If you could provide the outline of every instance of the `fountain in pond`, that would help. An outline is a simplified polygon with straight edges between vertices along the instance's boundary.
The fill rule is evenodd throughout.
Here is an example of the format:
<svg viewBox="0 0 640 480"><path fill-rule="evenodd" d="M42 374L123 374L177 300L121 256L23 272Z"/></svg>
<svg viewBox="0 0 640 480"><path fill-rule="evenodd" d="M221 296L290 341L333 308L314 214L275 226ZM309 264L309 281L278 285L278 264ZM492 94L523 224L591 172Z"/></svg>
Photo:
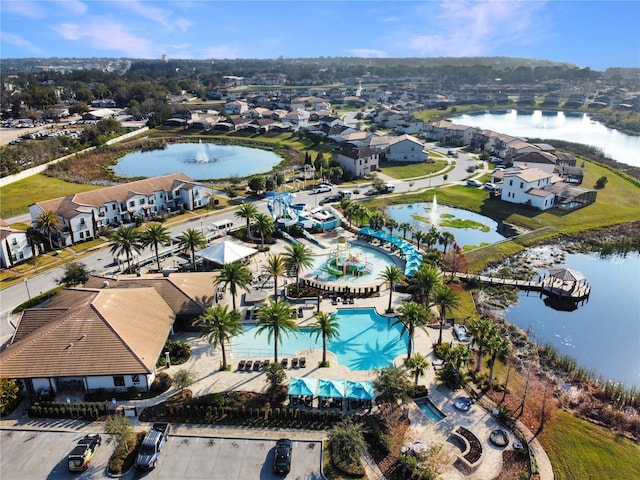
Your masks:
<svg viewBox="0 0 640 480"><path fill-rule="evenodd" d="M211 158L210 158L206 150L204 145L200 139L199 141L199 148L197 152L196 151L195 159L191 160L189 160L190 162L198 164L209 163L215 159Z"/></svg>
<svg viewBox="0 0 640 480"><path fill-rule="evenodd" d="M434 195L430 212L430 220L432 225L436 227L438 227L439 223L439 216L437 200L436 195Z"/></svg>

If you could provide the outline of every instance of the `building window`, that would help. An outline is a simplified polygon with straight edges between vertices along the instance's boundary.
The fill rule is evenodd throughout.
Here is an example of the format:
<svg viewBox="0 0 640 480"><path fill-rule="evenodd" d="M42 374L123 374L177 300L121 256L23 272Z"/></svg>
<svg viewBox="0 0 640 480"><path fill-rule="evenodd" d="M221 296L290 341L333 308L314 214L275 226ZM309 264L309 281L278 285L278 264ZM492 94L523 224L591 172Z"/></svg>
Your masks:
<svg viewBox="0 0 640 480"><path fill-rule="evenodd" d="M112 210L116 210L116 204L112 204Z"/></svg>
<svg viewBox="0 0 640 480"><path fill-rule="evenodd" d="M132 375L132 383L135 384L140 384L140 379L139 375Z"/></svg>
<svg viewBox="0 0 640 480"><path fill-rule="evenodd" d="M80 225L85 225L85 220L86 219L82 218L80 220Z"/></svg>
<svg viewBox="0 0 640 480"><path fill-rule="evenodd" d="M128 205L130 206L128 207L135 207L135 201L130 201Z"/></svg>
<svg viewBox="0 0 640 480"><path fill-rule="evenodd" d="M513 184L513 180L510 180L509 183L510 186L514 185Z"/></svg>
<svg viewBox="0 0 640 480"><path fill-rule="evenodd" d="M82 239L84 238L84 236L83 232L79 232L79 238Z"/></svg>
<svg viewBox="0 0 640 480"><path fill-rule="evenodd" d="M17 246L17 240L16 238L12 238L12 240L11 244L15 246L16 244Z"/></svg>
<svg viewBox="0 0 640 480"><path fill-rule="evenodd" d="M521 190L524 186L523 182L520 182L520 188Z"/></svg>
<svg viewBox="0 0 640 480"><path fill-rule="evenodd" d="M125 381L124 376L113 376L113 380L115 388L116 387L124 387L125 385Z"/></svg>

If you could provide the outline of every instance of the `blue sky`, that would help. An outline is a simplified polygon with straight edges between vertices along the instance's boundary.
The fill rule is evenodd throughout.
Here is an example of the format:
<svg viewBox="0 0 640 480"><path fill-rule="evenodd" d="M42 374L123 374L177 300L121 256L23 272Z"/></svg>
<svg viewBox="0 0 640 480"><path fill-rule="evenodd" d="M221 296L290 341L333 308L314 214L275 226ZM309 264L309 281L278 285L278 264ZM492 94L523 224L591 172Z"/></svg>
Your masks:
<svg viewBox="0 0 640 480"><path fill-rule="evenodd" d="M164 53L170 57L199 59L340 56L383 57L496 56L508 56L546 59L571 63L598 70L613 66L640 67L640 0L614 1L497 1L382 1L282 1L126 0L122 1L76 0L0 0L1 42L0 58L41 57L111 57L160 58Z"/></svg>

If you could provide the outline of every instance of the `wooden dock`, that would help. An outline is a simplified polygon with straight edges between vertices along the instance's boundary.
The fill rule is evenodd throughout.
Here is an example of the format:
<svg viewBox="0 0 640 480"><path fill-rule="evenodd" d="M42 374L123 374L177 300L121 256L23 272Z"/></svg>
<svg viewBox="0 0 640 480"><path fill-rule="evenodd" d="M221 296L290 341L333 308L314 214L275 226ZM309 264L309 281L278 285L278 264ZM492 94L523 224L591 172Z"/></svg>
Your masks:
<svg viewBox="0 0 640 480"><path fill-rule="evenodd" d="M588 298L590 293L590 286L585 282L568 281L552 277L546 277L538 281L530 280L531 281L496 277L481 275L458 272L453 275L463 280L474 280L486 284L501 286L512 286L524 290L539 291L548 295L556 297L563 300L578 301Z"/></svg>

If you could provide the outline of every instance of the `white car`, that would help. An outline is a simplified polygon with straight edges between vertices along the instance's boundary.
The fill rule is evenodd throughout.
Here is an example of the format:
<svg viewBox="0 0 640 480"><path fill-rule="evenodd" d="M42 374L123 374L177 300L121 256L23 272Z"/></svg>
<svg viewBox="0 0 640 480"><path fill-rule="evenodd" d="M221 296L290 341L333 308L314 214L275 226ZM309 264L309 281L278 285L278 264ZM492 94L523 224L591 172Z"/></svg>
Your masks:
<svg viewBox="0 0 640 480"><path fill-rule="evenodd" d="M479 181L475 179L468 179L466 182L467 186L474 187L481 187L483 184Z"/></svg>
<svg viewBox="0 0 640 480"><path fill-rule="evenodd" d="M320 185L316 187L311 191L315 194L320 193L324 193L331 192L332 188L330 186L326 185Z"/></svg>
<svg viewBox="0 0 640 480"><path fill-rule="evenodd" d="M470 341L466 327L463 325L457 324L452 327L456 336L460 342L465 342L465 343Z"/></svg>
<svg viewBox="0 0 640 480"><path fill-rule="evenodd" d="M494 184L494 183L488 182L484 184L484 189L490 191L496 191L498 187Z"/></svg>

